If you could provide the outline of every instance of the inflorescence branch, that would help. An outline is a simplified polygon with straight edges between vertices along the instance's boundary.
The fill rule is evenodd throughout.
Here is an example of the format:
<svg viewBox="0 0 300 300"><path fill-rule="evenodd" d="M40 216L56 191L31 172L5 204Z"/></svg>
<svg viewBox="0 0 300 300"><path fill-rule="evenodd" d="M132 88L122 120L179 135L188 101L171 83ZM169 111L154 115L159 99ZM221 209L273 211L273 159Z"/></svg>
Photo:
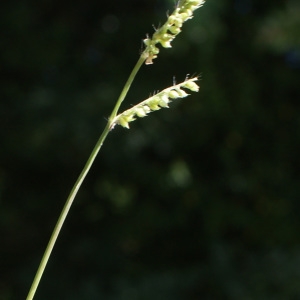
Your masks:
<svg viewBox="0 0 300 300"><path fill-rule="evenodd" d="M129 123L133 121L138 117L143 117L147 116L150 112L158 110L162 108L169 108L168 104L173 100L179 98L183 98L189 95L183 89L187 89L194 92L199 92L199 86L194 82L198 80L198 76L190 79L187 79L183 82L168 88L167 88L160 92L152 96L120 114L116 116L113 120L110 128L113 129L115 125L121 125L121 126L129 129Z"/></svg>
<svg viewBox="0 0 300 300"><path fill-rule="evenodd" d="M173 13L169 16L167 21L164 25L157 29L151 38L147 37L147 38L143 40L146 47L142 54L146 64L153 64L153 59L155 59L160 50L157 46L158 42L163 48L172 48L171 43L176 36L181 32L181 28L184 22L192 18L193 16L193 12L204 4L204 0L182 0L178 2L178 3L176 8Z"/></svg>

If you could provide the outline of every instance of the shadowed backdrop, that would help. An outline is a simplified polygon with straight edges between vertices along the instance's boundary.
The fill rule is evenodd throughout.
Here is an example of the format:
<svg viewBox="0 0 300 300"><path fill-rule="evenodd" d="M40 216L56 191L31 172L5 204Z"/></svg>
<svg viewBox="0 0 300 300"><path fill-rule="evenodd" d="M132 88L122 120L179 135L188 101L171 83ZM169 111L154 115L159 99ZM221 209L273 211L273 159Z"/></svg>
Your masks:
<svg viewBox="0 0 300 300"><path fill-rule="evenodd" d="M153 92L172 85L174 76L179 83L188 74L201 74L200 91L185 99L175 101L169 107L130 124L130 130L117 127L110 133L76 199L52 254L35 299L104 299L108 300L171 299L298 299L300 295L299 201L300 197L299 156L300 37L299 33L300 7L297 1L209 0L183 27L183 32L173 41L171 49L162 49L153 65L142 67L120 111L145 99ZM50 235L70 190L85 163L142 48L142 39L165 21L167 12L174 10L174 1L127 0L119 2L90 0L67 3L59 1L11 1L1 4L0 91L0 300L25 299Z"/></svg>

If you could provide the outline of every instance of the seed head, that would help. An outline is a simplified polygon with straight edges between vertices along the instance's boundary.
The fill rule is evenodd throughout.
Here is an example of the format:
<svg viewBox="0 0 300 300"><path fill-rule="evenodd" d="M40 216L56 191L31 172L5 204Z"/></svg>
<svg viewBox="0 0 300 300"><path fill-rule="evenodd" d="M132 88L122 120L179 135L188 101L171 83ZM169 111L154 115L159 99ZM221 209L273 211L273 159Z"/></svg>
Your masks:
<svg viewBox="0 0 300 300"><path fill-rule="evenodd" d="M156 30L151 39L148 36L144 41L146 48L141 55L145 58L145 64L152 64L154 59L157 57L159 50L156 46L158 44L165 48L170 48L172 47L171 43L176 36L181 32L181 28L184 22L192 18L193 16L193 12L204 4L204 0L182 0L178 2L177 8L174 11L168 18L165 24Z"/></svg>
<svg viewBox="0 0 300 300"><path fill-rule="evenodd" d="M153 111L159 110L162 108L168 108L171 101L178 98L183 98L189 95L183 89L190 90L196 92L199 90L199 86L194 82L198 80L198 77L193 77L195 78L187 79L183 82L165 89L151 97L143 101L131 108L116 116L113 120L110 127L112 129L116 125L120 125L125 128L129 128L129 123L133 121L138 117L145 117L149 113Z"/></svg>

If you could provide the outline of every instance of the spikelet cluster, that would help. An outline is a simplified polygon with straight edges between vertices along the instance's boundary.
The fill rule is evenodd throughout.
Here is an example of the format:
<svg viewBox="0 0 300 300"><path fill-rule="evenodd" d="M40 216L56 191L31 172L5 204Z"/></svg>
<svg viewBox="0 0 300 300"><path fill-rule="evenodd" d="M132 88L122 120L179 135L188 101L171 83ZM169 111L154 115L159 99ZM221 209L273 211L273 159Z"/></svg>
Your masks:
<svg viewBox="0 0 300 300"><path fill-rule="evenodd" d="M116 116L113 120L110 127L112 130L116 124L129 129L129 123L133 121L138 117L143 117L147 116L150 112L158 110L162 108L168 108L171 101L178 98L183 98L189 95L183 89L187 89L194 92L199 92L199 86L194 82L198 80L198 76L190 79L187 79L183 82L168 88L143 101L131 108Z"/></svg>
<svg viewBox="0 0 300 300"><path fill-rule="evenodd" d="M161 44L162 47L167 48L172 48L171 43L176 36L181 32L181 28L184 22L192 18L193 16L193 12L204 4L204 0L182 0L178 2L176 9L168 18L167 22L161 27L157 29L151 38L144 39L144 43L146 47L142 55L146 58L145 64L152 64L154 59L156 58L159 51L157 44Z"/></svg>

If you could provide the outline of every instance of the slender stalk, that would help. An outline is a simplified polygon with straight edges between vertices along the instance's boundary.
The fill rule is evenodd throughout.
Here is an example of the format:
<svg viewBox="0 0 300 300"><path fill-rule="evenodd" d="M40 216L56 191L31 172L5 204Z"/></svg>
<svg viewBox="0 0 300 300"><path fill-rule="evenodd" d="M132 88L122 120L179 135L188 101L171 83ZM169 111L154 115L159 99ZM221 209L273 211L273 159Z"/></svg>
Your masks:
<svg viewBox="0 0 300 300"><path fill-rule="evenodd" d="M50 256L55 244L62 227L70 209L73 202L81 186L91 167L107 136L111 129L112 121L116 115L121 104L125 98L132 83L137 73L145 60L142 54L132 71L118 99L110 117L107 124L102 133L94 148L83 169L73 187L68 197L57 222L54 229L47 246L34 279L26 300L32 300L35 294L47 264Z"/></svg>
<svg viewBox="0 0 300 300"><path fill-rule="evenodd" d="M119 97L115 106L109 119L109 122L113 122L112 121L117 114L119 108L121 104L126 96L131 85L137 73L142 65L146 59L146 58L143 52L142 54L137 62L130 75Z"/></svg>

